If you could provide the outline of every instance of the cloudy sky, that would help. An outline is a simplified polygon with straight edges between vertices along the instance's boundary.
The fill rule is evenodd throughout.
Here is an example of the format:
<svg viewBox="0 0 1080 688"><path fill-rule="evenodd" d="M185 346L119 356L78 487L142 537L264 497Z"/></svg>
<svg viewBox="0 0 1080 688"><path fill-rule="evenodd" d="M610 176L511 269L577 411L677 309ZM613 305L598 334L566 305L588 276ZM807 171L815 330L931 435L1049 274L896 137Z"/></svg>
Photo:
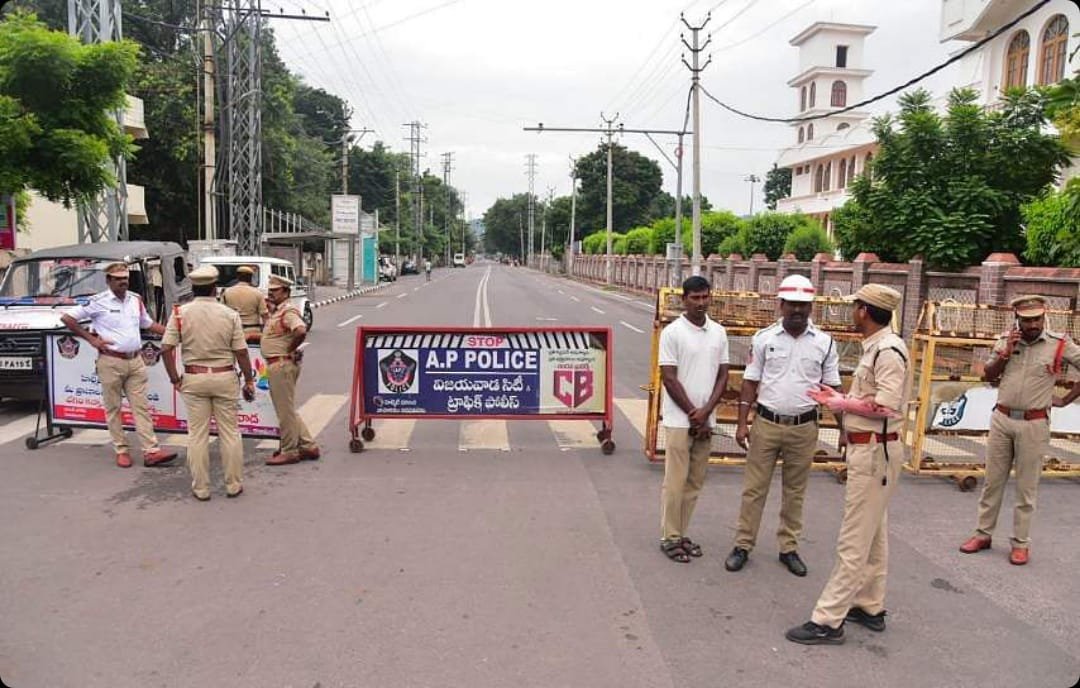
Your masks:
<svg viewBox="0 0 1080 688"><path fill-rule="evenodd" d="M796 99L785 82L797 72L798 51L787 41L814 21L865 23L879 27L867 40L865 66L876 71L867 82L867 95L882 92L946 58L948 48L937 41L941 0L717 0L546 0L263 0L265 9L331 14L332 23L277 21L273 25L284 61L310 83L345 98L354 109L353 126L375 129L362 144L380 139L397 150L408 151L406 122L417 119L427 124L424 165L441 175L441 153L453 150L455 159L451 183L468 194L469 216L480 216L495 199L526 190L525 155L538 154L537 195L570 193L569 156L593 151L601 138L595 134L528 133L523 126L598 127L601 113L618 115L627 128L678 129L682 122L690 76L680 60L680 11L695 25L711 10L712 63L701 79L708 91L743 110L774 116L793 116ZM732 115L702 99L702 190L716 206L747 213L750 194L747 174L765 175L781 148L795 139L787 125L755 122ZM661 162L666 190L675 191L675 173L645 137L625 134L621 143ZM946 70L927 85L941 90L955 75ZM690 193L690 151L687 143L684 188ZM871 109L880 113L895 106L888 100ZM755 206L761 207L761 185L757 184ZM658 141L671 152L674 139Z"/></svg>

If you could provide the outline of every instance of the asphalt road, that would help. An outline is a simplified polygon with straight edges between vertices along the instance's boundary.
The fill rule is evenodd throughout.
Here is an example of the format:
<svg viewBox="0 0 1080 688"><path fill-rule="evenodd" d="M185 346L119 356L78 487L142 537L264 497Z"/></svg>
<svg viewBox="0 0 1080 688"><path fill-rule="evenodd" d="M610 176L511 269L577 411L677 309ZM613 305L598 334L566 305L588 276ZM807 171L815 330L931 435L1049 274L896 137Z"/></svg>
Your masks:
<svg viewBox="0 0 1080 688"><path fill-rule="evenodd" d="M1022 569L1006 563L1010 516L1004 511L995 550L968 557L955 551L972 526L977 496L936 480L905 478L892 507L888 630L882 635L851 626L845 646L809 648L785 642L783 630L806 620L831 568L844 488L822 473L812 475L802 552L811 574L795 579L776 560L777 484L771 496L757 549L743 573L723 570L738 510L741 473L730 469L712 469L692 527L707 554L689 565L670 563L658 550L660 468L646 462L641 451L652 307L639 297L611 293L518 268L481 265L436 272L431 284L410 276L380 292L318 309L300 387L301 408L325 450L321 461L281 468L263 466L270 446L246 441L245 494L226 501L217 469L214 498L204 505L191 498L185 468L117 470L102 432L82 430L72 439L30 453L21 440L32 428L26 406L0 404L0 678L14 688L196 686L388 687L737 686L1072 686L1080 674L1080 607L1071 573L1080 568L1078 485L1051 479L1042 483L1030 565ZM616 453L602 456L586 423L386 421L361 455L348 453L347 415L355 326L377 324L468 326L611 325L615 333Z"/></svg>

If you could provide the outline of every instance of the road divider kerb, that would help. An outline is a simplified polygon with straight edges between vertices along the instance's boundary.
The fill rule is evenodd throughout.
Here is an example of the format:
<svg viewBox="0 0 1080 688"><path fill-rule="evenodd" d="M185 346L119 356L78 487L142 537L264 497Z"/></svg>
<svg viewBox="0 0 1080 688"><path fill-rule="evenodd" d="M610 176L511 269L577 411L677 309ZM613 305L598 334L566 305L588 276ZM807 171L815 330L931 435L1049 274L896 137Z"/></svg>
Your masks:
<svg viewBox="0 0 1080 688"><path fill-rule="evenodd" d="M386 286L386 283L379 283L381 284L360 288L339 296L327 299L311 302L311 307L315 309L367 294L381 289Z"/></svg>

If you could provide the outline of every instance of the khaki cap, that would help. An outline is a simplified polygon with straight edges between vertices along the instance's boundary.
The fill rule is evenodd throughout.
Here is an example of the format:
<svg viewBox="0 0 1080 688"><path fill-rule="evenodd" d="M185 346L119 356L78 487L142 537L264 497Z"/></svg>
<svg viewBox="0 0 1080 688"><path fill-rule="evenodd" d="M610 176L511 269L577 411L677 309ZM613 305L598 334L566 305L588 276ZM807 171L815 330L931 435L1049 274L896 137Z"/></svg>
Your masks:
<svg viewBox="0 0 1080 688"><path fill-rule="evenodd" d="M287 288L293 286L293 281L287 278L276 275L271 275L269 279L269 287L285 287Z"/></svg>
<svg viewBox="0 0 1080 688"><path fill-rule="evenodd" d="M245 265L241 265L243 266L238 267L236 271L239 274L254 275L255 271L253 267Z"/></svg>
<svg viewBox="0 0 1080 688"><path fill-rule="evenodd" d="M127 264L122 262L118 262L107 265L104 269L104 272L107 276L117 278L125 278L129 277L129 269Z"/></svg>
<svg viewBox="0 0 1080 688"><path fill-rule="evenodd" d="M863 286L854 294L845 299L849 301L860 301L890 311L895 311L901 301L902 297L900 293L894 289L880 284L871 283Z"/></svg>
<svg viewBox="0 0 1080 688"><path fill-rule="evenodd" d="M218 270L213 265L202 265L188 274L192 284L202 286L213 284L217 282L219 274Z"/></svg>
<svg viewBox="0 0 1080 688"><path fill-rule="evenodd" d="M1046 310L1046 301L1045 297L1038 295L1025 295L1013 299L1010 303L1017 316L1026 318L1031 317L1037 317L1045 314Z"/></svg>

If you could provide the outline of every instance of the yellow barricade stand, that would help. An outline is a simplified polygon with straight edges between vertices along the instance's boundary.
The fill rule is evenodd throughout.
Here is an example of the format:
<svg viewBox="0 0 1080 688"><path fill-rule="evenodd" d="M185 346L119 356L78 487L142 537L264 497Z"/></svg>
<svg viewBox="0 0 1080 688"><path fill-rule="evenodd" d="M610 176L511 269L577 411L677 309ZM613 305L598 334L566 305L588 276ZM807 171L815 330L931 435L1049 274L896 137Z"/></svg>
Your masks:
<svg viewBox="0 0 1080 688"><path fill-rule="evenodd" d="M911 366L914 418L909 414L911 458L905 468L913 474L945 477L954 480L961 491L973 490L984 473L986 442L996 390L981 380L985 363L989 358L992 346L1000 335L1013 327L1014 315L1010 308L968 305L950 301L925 303L911 345ZM1054 409L1051 418L1051 455L1044 458L1043 476L1080 478L1080 404L1066 409ZM1048 311L1046 328L1075 338L1080 337L1080 315L1069 311ZM1069 369L1059 380L1059 388L1077 377L1076 371Z"/></svg>
<svg viewBox="0 0 1080 688"><path fill-rule="evenodd" d="M734 440L737 423L737 403L752 336L755 332L776 322L779 317L779 305L775 296L748 292L713 291L709 313L710 317L724 326L728 335L731 361L728 388L716 412L717 423L713 435L712 465L740 466L745 464L745 453ZM653 327L649 383L641 387L649 393L644 452L650 462L663 462L665 453L661 411L663 389L658 361L660 333L664 326L680 316L683 310L681 288L662 288L657 295ZM861 352L859 337L852 324L852 305L838 297L816 297L812 317L815 325L830 334L834 339L840 359L841 374L844 390L848 388ZM836 420L829 411L824 411L821 421L820 445L812 468L833 472L841 483L846 480L846 465L837 450L838 433Z"/></svg>

